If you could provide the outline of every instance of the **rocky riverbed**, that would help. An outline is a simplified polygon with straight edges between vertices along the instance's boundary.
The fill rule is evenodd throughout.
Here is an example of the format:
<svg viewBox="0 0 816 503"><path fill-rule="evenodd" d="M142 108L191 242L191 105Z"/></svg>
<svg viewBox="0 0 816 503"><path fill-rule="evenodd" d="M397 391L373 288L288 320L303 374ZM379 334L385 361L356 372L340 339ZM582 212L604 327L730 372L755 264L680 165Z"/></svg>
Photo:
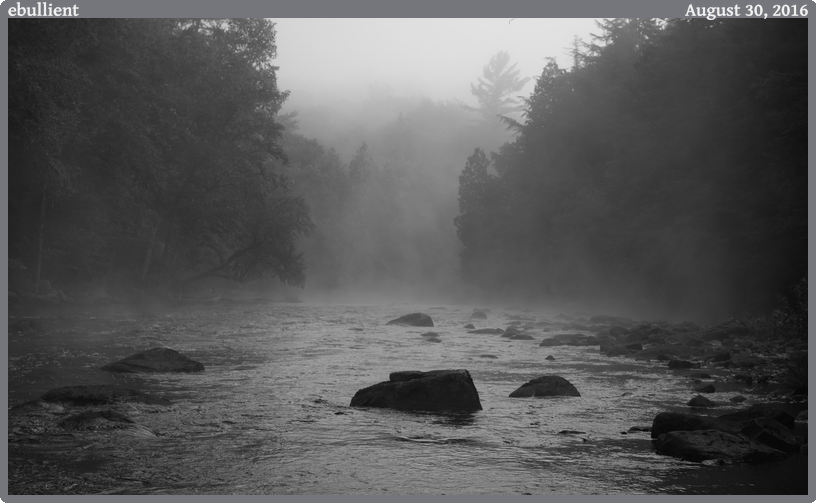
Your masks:
<svg viewBox="0 0 816 503"><path fill-rule="evenodd" d="M449 306L328 306L226 302L205 308L138 313L115 310L12 313L9 322L9 477L11 494L128 494L481 493L657 494L794 493L806 488L806 412L806 393L807 343L764 339L736 319L709 328L687 323L640 322L619 317ZM798 451L757 467L764 478L743 462L727 466L688 461L660 451L649 433L654 419L664 411L708 418L774 404L798 419L791 432ZM349 406L353 394L394 372L442 369L468 369L485 410L453 414L394 412ZM171 348L202 363L205 371L180 374L114 374L101 368L153 347ZM510 398L512 391L544 375L564 376L580 393L574 396ZM92 402L71 398L76 386L103 386L134 391ZM433 336L428 336L425 317L420 326L386 324L414 310L433 318ZM699 487L700 470L726 470L720 481ZM714 406L698 407L686 404L697 395L705 395ZM588 483L582 466L607 470ZM505 476L498 479L495 465L506 466ZM419 455L425 465L404 464ZM420 490L415 482L420 476L427 482ZM436 470L431 477L422 466Z"/></svg>

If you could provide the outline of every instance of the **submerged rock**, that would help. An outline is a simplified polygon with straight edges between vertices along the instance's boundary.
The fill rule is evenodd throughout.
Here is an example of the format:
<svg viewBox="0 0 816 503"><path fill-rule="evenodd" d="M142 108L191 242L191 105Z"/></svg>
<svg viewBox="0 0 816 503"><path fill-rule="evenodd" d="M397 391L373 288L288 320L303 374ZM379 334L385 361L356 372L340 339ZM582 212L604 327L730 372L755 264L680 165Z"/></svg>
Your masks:
<svg viewBox="0 0 816 503"><path fill-rule="evenodd" d="M130 356L116 362L101 367L101 370L112 372L131 373L156 373L175 372L188 373L204 371L204 366L199 362L191 359L169 348L154 348Z"/></svg>
<svg viewBox="0 0 816 503"><path fill-rule="evenodd" d="M476 310L471 314L470 318L473 319L487 319L487 314L484 312L480 310Z"/></svg>
<svg viewBox="0 0 816 503"><path fill-rule="evenodd" d="M123 414L112 410L91 410L70 416L59 423L58 426L68 431L89 431L112 430L132 436L143 438L153 438L157 436L153 431L146 427L137 423Z"/></svg>
<svg viewBox="0 0 816 503"><path fill-rule="evenodd" d="M92 410L70 416L57 424L64 429L69 430L80 430L95 429L98 422L108 423L112 422L117 423L131 424L135 423L134 421L123 414L112 410Z"/></svg>
<svg viewBox="0 0 816 503"><path fill-rule="evenodd" d="M350 407L377 407L410 410L438 411L447 410L481 410L482 408L476 388L468 371L464 369L455 370L411 371L401 371L390 374L389 381L379 383L360 390L352 398Z"/></svg>
<svg viewBox="0 0 816 503"><path fill-rule="evenodd" d="M526 383L509 395L511 397L537 397L560 396L581 396L577 389L568 381L562 377L553 375L541 376Z"/></svg>
<svg viewBox="0 0 816 503"><path fill-rule="evenodd" d="M387 325L402 325L424 327L433 327L434 325L432 318L428 315L423 313L411 313L387 322Z"/></svg>
<svg viewBox="0 0 816 503"><path fill-rule="evenodd" d="M757 463L777 460L785 457L785 453L781 451L753 441L742 435L734 434L716 430L697 430L695 431L674 431L660 435L655 442L655 447L658 452L697 462L712 459L721 459L739 462Z"/></svg>

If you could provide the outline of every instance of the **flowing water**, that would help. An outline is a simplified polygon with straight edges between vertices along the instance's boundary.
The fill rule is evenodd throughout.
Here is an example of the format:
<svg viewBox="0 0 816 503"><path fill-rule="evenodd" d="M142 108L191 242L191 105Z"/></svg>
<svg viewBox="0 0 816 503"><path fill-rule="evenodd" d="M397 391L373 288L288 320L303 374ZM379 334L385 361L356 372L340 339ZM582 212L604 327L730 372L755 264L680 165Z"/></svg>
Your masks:
<svg viewBox="0 0 816 503"><path fill-rule="evenodd" d="M35 334L9 334L9 405L35 398L55 386L114 383L162 396L175 402L169 410L157 411L134 407L130 417L161 435L154 439L132 439L118 455L84 450L76 459L88 471L103 463L116 463L132 472L118 492L133 494L786 494L807 494L807 455L798 454L782 462L763 465L703 466L655 453L648 432L626 432L631 426L649 426L657 412L686 409L683 405L693 394L690 379L660 363L605 357L595 347L539 347L539 341L548 335L539 328L531 331L536 340L510 340L496 335L467 333L464 324L504 328L513 316L525 323L550 320L555 313L493 310L487 320L470 320L471 306L262 304L247 305L223 304L170 312L71 314L34 317ZM484 410L467 414L433 414L347 407L356 390L388 379L390 371L467 368L478 390ZM116 375L100 371L99 366L159 345L169 347L205 364L204 374ZM512 399L507 396L524 382L544 374L558 374L575 385L582 397ZM430 313L436 325L431 329L385 325L388 320L415 311ZM441 342L431 342L421 333L435 330Z"/></svg>

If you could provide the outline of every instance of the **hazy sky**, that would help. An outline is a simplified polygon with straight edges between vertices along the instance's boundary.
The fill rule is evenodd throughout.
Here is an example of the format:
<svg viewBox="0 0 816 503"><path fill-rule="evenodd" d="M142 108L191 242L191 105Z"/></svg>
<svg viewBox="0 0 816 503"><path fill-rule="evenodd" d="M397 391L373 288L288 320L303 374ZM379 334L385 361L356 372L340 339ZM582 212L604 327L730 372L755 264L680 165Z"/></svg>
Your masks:
<svg viewBox="0 0 816 503"><path fill-rule="evenodd" d="M492 55L501 50L507 51L521 72L521 77L532 77L521 95L526 96L532 91L535 79L541 72L548 57L555 57L561 66L568 67L572 64L567 52L576 34L588 43L591 33L598 33L594 19L506 19L277 19L278 72L279 88L293 91L288 104L319 104L329 100L338 92L354 100L367 96L370 84L387 85L395 96L423 95L438 100L457 98L471 104L476 104L470 92L470 84L476 82Z"/></svg>

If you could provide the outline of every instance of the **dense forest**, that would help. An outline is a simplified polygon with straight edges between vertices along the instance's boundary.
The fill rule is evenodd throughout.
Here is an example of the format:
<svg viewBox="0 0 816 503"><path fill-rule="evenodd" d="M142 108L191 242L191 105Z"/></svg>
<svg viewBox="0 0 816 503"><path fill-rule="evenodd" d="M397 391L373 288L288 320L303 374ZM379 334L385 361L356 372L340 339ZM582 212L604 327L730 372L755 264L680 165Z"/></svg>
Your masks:
<svg viewBox="0 0 816 503"><path fill-rule="evenodd" d="M526 105L524 122L517 138L489 155L479 148L468 159L460 178L460 214L456 221L458 235L465 246L461 261L466 278L500 294L547 295L671 313L745 313L775 302L774 294L800 281L807 273L807 21L789 21L676 19L665 21L640 19L605 21L594 41L574 49L574 66L567 71L551 61L543 70Z"/></svg>
<svg viewBox="0 0 816 503"><path fill-rule="evenodd" d="M295 237L309 232L314 226L304 199L291 195L287 180L273 169L273 160L286 158L279 143L284 128L275 117L287 95L276 87L276 68L270 64L276 53L273 25L266 20L85 20L26 20L9 22L9 251L10 283L30 281L32 289L39 292L43 278L61 286L91 280L111 289L174 283L178 287L214 275L240 281L261 274L273 274L289 284L304 284L303 256L295 249Z"/></svg>
<svg viewBox="0 0 816 503"><path fill-rule="evenodd" d="M529 97L515 96L524 82L505 51L491 57L471 89L478 105L393 96L387 88L370 88L368 102L349 104L345 113L316 107L286 111L288 92L277 87L275 22L258 19L220 20L117 19L9 20L9 290L43 295L52 287L68 298L101 286L113 297L135 292L179 295L201 287L238 285L306 287L309 292L386 295L443 293L450 300L575 302L629 312L650 310L673 315L723 313L771 306L777 293L801 279L807 271L807 21L614 20L601 23L592 43L575 42L570 70L548 62Z"/></svg>

